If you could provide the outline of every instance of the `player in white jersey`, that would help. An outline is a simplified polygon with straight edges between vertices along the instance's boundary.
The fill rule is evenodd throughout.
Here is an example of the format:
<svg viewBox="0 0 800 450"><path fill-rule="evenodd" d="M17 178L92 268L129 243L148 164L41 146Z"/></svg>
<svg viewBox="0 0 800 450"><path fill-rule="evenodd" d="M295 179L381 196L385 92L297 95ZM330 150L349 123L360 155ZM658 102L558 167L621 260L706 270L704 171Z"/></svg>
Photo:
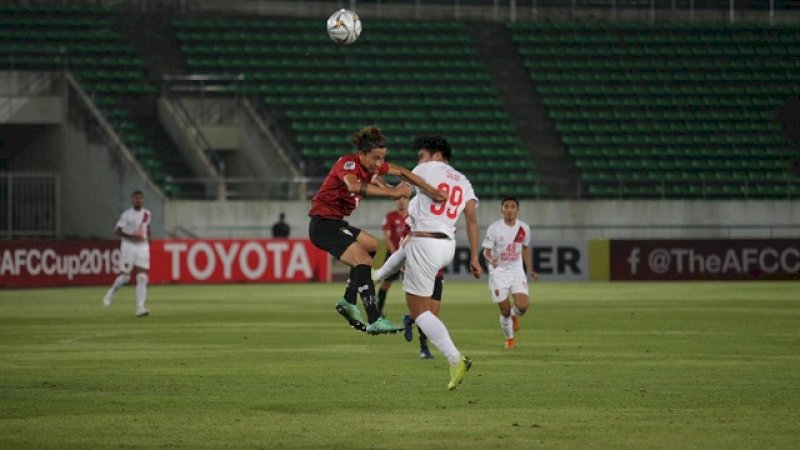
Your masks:
<svg viewBox="0 0 800 450"><path fill-rule="evenodd" d="M533 269L530 249L530 226L517 218L519 207L519 201L513 197L505 197L500 204L503 218L492 223L488 228L482 245L489 270L489 288L492 301L500 307L500 324L506 338L505 349L512 349L516 346L514 332L519 330L519 317L525 314L529 305L527 278L529 274L535 282L539 277ZM513 304L508 300L513 297ZM527 266L528 274L524 273Z"/></svg>
<svg viewBox="0 0 800 450"><path fill-rule="evenodd" d="M460 215L464 213L471 254L470 266L472 274L478 279L482 273L479 261L479 241L476 211L478 200L468 179L461 173L450 166L449 162L452 152L449 143L443 138L435 135L418 137L412 146L419 153L419 164L412 172L430 185L445 193L448 199L443 202L436 202L426 195L416 195L409 204L409 216L410 236L405 246L406 266L403 284L410 315L432 343L447 359L450 364L450 381L447 388L453 390L460 384L471 365L471 360L459 352L449 335L447 328L434 312L439 303L432 298L437 272L452 262L455 251L455 224Z"/></svg>
<svg viewBox="0 0 800 450"><path fill-rule="evenodd" d="M144 194L139 190L132 192L131 199L132 207L123 212L115 227L115 234L121 238L119 269L120 274L116 279L104 297L103 302L105 306L110 306L115 292L129 282L132 271L136 270L136 317L143 317L149 315L149 311L145 307L150 259L149 245L151 214L149 210L143 207L144 203Z"/></svg>

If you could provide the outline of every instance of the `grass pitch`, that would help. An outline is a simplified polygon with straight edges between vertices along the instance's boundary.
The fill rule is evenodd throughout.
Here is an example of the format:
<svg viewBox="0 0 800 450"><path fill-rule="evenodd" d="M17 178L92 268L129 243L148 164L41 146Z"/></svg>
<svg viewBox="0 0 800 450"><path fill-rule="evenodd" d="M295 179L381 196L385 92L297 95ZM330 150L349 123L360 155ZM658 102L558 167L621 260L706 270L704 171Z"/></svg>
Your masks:
<svg viewBox="0 0 800 450"><path fill-rule="evenodd" d="M149 292L150 318L135 319L132 287L122 289L109 309L100 304L105 288L83 288L0 291L0 448L117 448L121 447L238 448L375 448L398 449L490 448L624 448L706 449L799 448L800 440L800 287L797 283L538 283L532 287L533 305L522 321L515 351L504 351L496 306L489 301L485 283L446 282L442 315L457 346L475 362L460 388L447 392L448 366L438 351L433 362L417 359L417 343L407 344L400 335L371 337L349 329L333 307L343 288L341 284L197 286L153 286ZM394 286L386 309L394 320L405 311L400 286Z"/></svg>

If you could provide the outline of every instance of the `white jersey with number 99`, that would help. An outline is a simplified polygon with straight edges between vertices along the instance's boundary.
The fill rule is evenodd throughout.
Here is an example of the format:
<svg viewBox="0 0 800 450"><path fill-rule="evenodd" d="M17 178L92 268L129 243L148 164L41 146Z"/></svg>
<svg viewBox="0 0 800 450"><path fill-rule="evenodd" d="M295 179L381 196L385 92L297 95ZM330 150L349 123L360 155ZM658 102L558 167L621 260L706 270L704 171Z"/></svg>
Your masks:
<svg viewBox="0 0 800 450"><path fill-rule="evenodd" d="M447 193L448 201L437 203L427 196L419 193L409 202L409 216L408 221L412 231L433 232L439 232L447 234L451 239L455 238L455 225L469 200L478 201L471 184L464 174L456 170L449 165L438 161L429 161L419 164L414 168L413 173L417 175L430 185Z"/></svg>

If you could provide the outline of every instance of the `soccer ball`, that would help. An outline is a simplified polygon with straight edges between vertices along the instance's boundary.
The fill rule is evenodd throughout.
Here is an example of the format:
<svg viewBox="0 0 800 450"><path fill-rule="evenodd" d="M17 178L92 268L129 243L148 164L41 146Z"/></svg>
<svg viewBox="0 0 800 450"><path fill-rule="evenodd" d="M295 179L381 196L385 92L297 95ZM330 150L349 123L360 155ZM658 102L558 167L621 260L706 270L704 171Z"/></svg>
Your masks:
<svg viewBox="0 0 800 450"><path fill-rule="evenodd" d="M327 31L331 39L338 44L346 45L351 44L357 40L361 32L362 28L360 19L358 15L351 10L342 9L333 13L327 20Z"/></svg>

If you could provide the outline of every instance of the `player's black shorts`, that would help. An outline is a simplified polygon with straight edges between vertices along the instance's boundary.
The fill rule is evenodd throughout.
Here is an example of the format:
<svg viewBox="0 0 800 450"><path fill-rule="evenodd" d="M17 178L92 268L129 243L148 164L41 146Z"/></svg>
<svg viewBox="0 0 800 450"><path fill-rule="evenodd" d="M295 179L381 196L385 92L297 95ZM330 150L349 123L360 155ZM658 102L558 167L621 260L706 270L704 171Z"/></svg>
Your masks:
<svg viewBox="0 0 800 450"><path fill-rule="evenodd" d="M329 219L316 216L311 216L309 226L309 237L313 244L319 248L324 250L339 260L348 247L354 242L356 242L361 230L348 224L345 220Z"/></svg>

